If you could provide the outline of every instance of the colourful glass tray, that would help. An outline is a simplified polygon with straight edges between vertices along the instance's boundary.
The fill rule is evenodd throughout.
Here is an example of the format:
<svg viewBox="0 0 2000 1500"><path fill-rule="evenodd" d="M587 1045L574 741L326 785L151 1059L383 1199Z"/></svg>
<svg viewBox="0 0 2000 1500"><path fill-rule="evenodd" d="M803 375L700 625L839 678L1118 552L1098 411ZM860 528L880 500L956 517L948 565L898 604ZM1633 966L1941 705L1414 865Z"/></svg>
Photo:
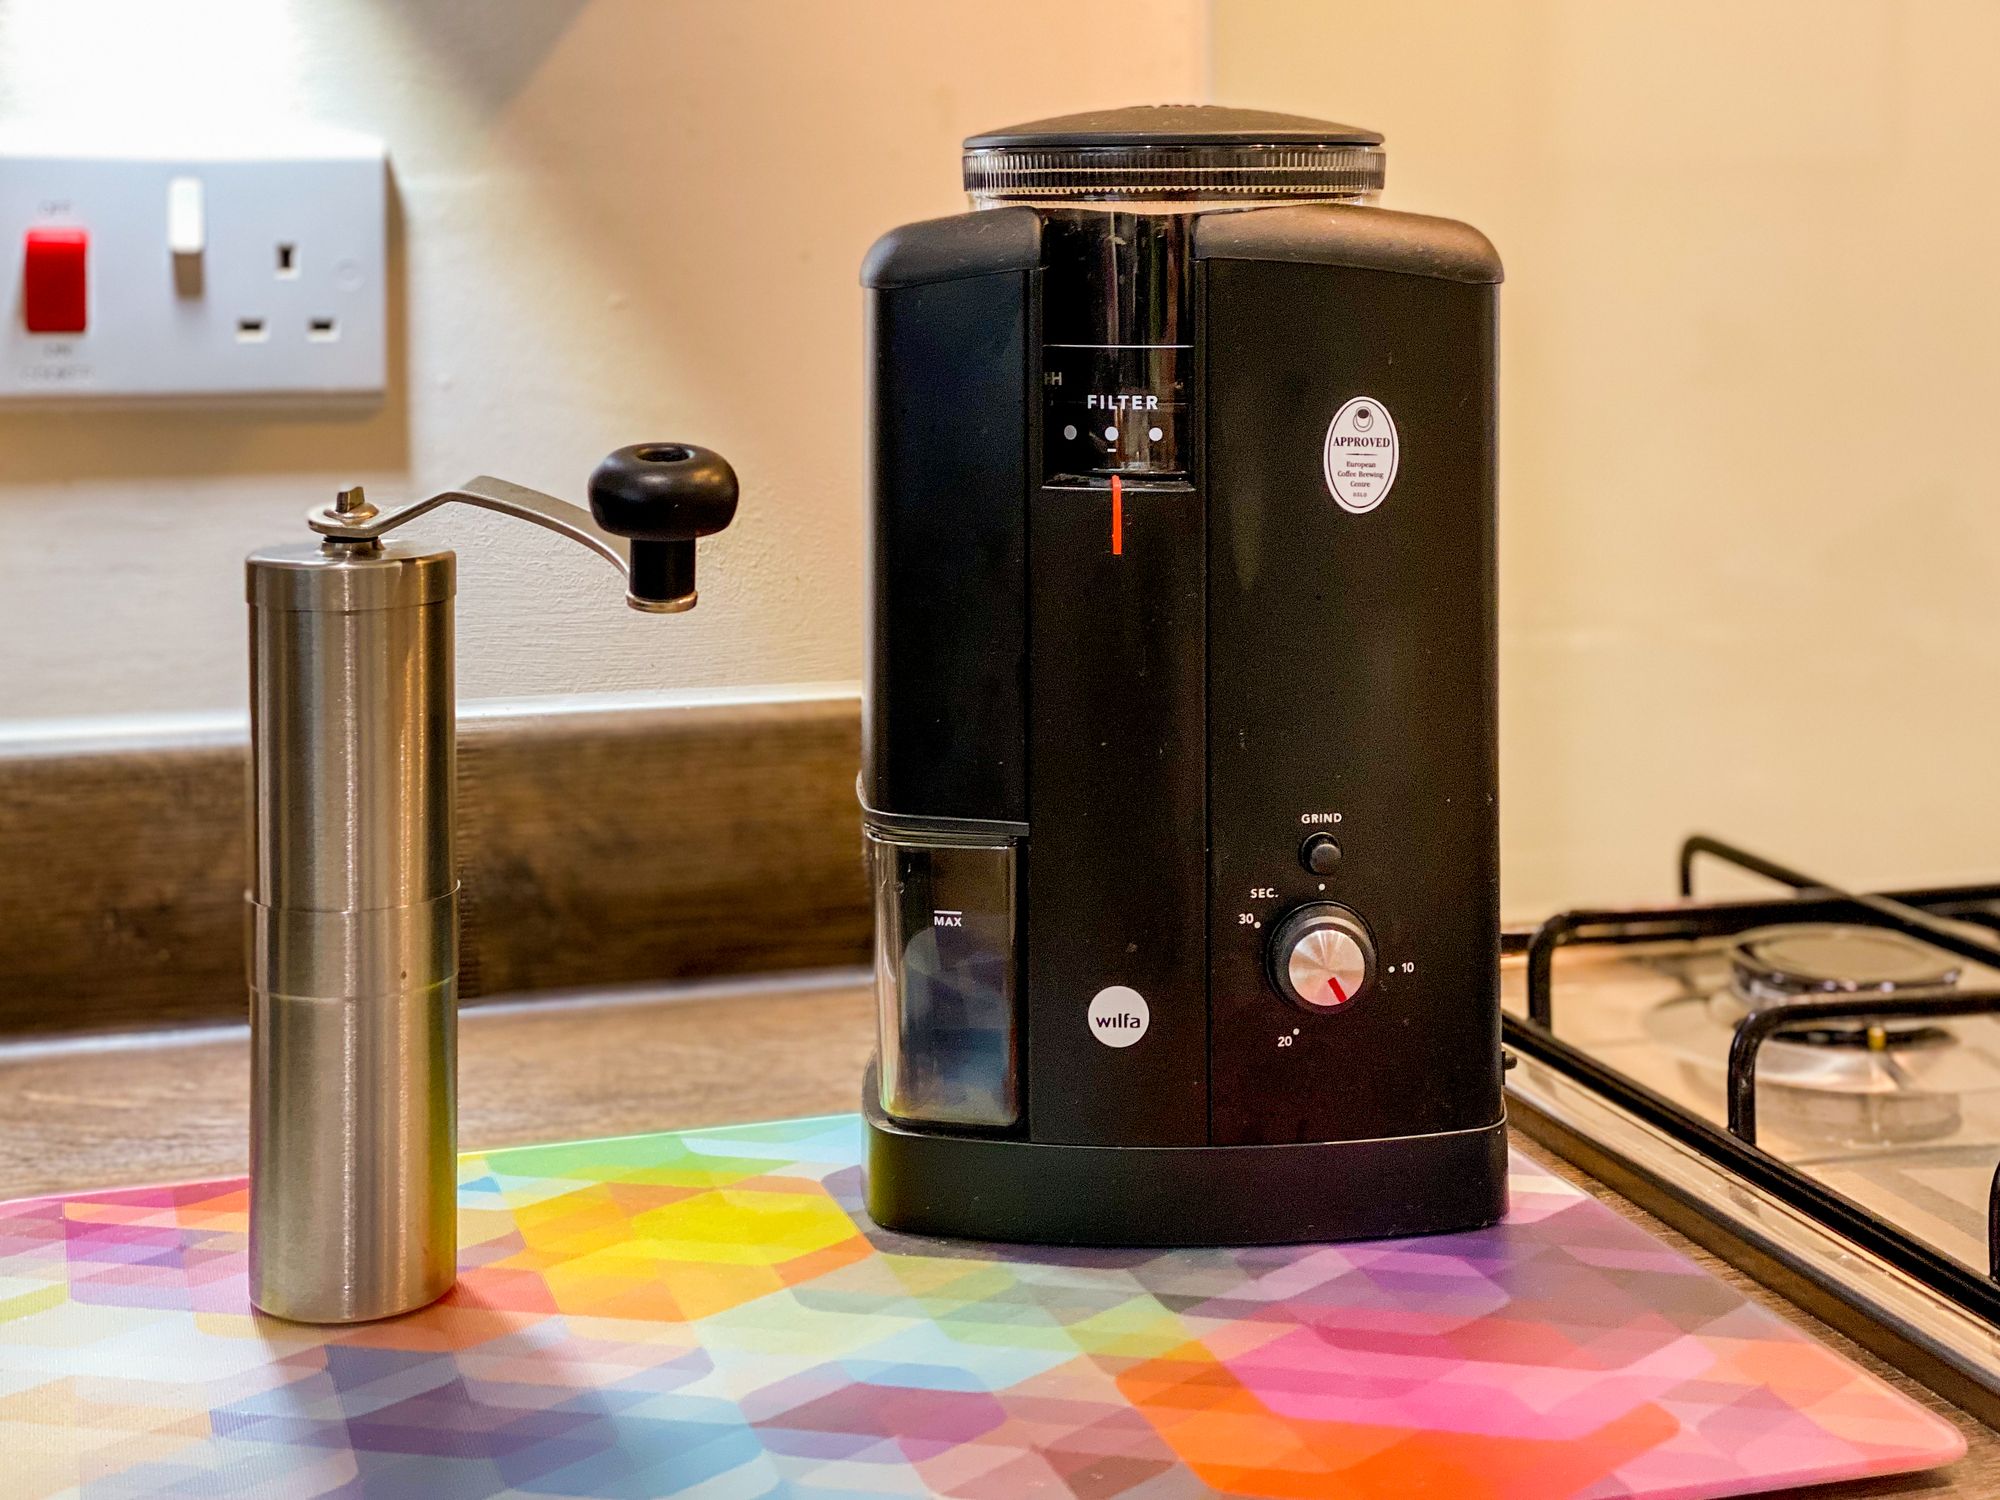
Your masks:
<svg viewBox="0 0 2000 1500"><path fill-rule="evenodd" d="M859 1124L841 1117L493 1152L462 1160L460 1284L444 1302L405 1319L329 1330L252 1316L244 1285L245 1184L237 1180L0 1204L0 1492L10 1496L338 1495L411 1497L1064 1496L1169 1500L1210 1495L1556 1500L1560 1497L1702 1497L1930 1467L1964 1452L1956 1429L1754 1304L1584 1194L1516 1157L1511 1217L1488 1231L1430 1240L1222 1251L1057 1251L919 1241L877 1231L860 1213Z"/></svg>

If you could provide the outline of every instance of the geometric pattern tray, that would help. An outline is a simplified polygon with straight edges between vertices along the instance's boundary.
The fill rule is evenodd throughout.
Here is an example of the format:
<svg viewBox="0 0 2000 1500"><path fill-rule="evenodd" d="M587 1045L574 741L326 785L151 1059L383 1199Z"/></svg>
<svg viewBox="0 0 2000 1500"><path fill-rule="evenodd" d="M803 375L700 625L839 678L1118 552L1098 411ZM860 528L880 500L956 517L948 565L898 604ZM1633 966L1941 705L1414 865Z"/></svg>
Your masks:
<svg viewBox="0 0 2000 1500"><path fill-rule="evenodd" d="M246 1185L237 1180L0 1203L0 1495L26 1496L732 1497L1305 1497L1478 1500L1717 1496L1930 1467L1964 1452L1959 1432L1559 1179L1516 1156L1509 1219L1479 1233L1403 1241L1225 1250L1056 1250L925 1241L878 1231L860 1210L859 1121L845 1116L491 1152L462 1158L460 1282L436 1307L378 1324L316 1329L252 1314L245 1295Z"/></svg>

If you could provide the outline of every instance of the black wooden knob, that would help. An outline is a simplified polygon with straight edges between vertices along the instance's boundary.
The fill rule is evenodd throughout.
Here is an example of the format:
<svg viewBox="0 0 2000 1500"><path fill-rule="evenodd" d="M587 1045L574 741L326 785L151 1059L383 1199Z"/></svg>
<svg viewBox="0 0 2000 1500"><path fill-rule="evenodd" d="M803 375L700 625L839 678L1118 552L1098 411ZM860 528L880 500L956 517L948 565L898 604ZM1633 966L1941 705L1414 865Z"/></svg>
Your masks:
<svg viewBox="0 0 2000 1500"><path fill-rule="evenodd" d="M695 539L723 530L734 517L738 499L738 481L729 463L713 451L686 443L658 442L621 448L604 459L589 479L588 496L592 515L608 532L631 539L629 601L639 608L686 609L695 601Z"/></svg>

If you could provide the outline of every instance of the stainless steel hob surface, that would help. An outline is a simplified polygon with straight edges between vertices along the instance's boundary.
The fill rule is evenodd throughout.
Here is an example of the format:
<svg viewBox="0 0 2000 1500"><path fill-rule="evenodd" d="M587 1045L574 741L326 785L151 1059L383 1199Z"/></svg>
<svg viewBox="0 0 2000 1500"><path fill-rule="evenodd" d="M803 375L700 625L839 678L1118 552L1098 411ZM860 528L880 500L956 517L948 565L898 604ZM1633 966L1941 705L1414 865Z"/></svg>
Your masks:
<svg viewBox="0 0 2000 1500"><path fill-rule="evenodd" d="M1987 1269L1986 1191L2000 1157L2000 1019L1984 1017L1898 1024L1891 1016L1871 1033L1831 1028L1777 1033L1759 1059L1759 1145L1767 1152L1863 1203L1981 1273ZM1689 944L1657 944L1560 960L1563 1001L1556 1017L1555 1035L1705 1120L1726 1125L1730 1044L1746 1007L1732 977L1736 939L1708 939ZM1978 970L1967 976L2000 986L2000 970ZM1513 973L1516 1010L1526 1005L1518 968Z"/></svg>

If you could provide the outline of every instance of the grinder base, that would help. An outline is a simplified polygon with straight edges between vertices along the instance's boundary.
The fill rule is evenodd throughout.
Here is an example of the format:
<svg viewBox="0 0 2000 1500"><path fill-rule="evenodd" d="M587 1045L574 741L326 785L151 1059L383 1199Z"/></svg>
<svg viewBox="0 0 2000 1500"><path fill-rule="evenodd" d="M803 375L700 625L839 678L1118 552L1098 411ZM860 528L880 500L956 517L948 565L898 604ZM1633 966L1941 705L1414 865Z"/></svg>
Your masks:
<svg viewBox="0 0 2000 1500"><path fill-rule="evenodd" d="M913 1128L882 1113L872 1065L862 1095L867 1139L866 1207L877 1224L895 1231L950 1238L1093 1246L1220 1246L1393 1238L1472 1229L1494 1223L1508 1210L1506 1119L1480 1129L1388 1139L1263 1145L1169 1147L1066 1145Z"/></svg>

